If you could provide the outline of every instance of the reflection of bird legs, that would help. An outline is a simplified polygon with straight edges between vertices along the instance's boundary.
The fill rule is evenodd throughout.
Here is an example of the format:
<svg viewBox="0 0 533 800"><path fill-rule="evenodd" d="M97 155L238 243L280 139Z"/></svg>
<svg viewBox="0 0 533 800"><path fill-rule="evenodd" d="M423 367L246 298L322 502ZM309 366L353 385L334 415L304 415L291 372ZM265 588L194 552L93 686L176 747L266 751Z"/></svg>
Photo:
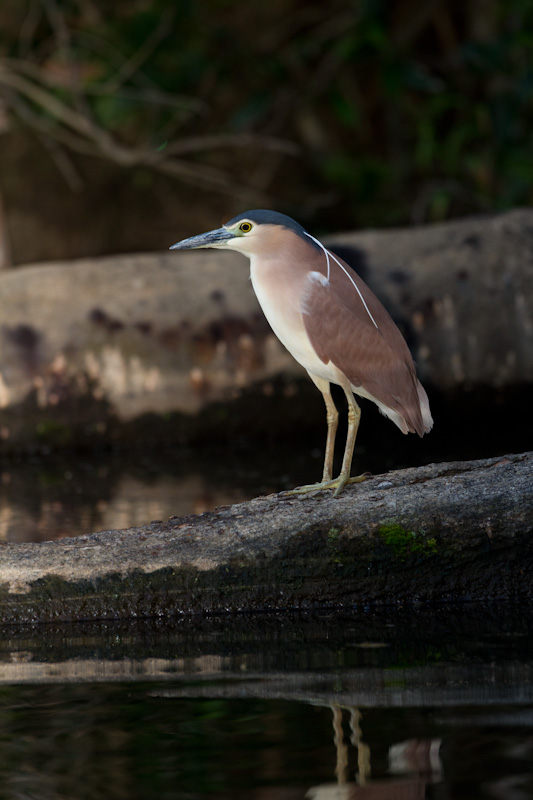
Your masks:
<svg viewBox="0 0 533 800"><path fill-rule="evenodd" d="M342 725L342 709L338 706L331 706L333 717L334 742L336 749L336 761L335 774L339 785L344 785L347 781L348 759L348 748L344 741L344 737Z"/></svg>
<svg viewBox="0 0 533 800"><path fill-rule="evenodd" d="M361 714L357 708L350 708L350 728L351 732L350 741L357 750L358 757L357 784L364 786L371 773L370 758L370 747L363 742L360 724ZM344 736L342 724L343 718L343 710L338 706L331 706L333 718L334 741L336 749L336 765L335 772L338 784L343 785L347 783L348 775L348 748L344 741Z"/></svg>
<svg viewBox="0 0 533 800"><path fill-rule="evenodd" d="M361 786L365 785L367 778L369 778L371 773L370 758L370 747L362 741L362 733L360 725L361 714L357 708L350 708L350 715L351 742L358 752L358 764L357 781Z"/></svg>

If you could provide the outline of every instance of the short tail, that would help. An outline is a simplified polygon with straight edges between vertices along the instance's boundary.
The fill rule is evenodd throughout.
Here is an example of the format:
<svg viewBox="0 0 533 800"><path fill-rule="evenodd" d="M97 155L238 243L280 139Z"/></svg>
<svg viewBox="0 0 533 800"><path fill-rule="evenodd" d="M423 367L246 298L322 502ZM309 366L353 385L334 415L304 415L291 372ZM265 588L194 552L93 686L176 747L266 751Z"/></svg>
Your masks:
<svg viewBox="0 0 533 800"><path fill-rule="evenodd" d="M420 404L421 416L422 414L423 431L418 433L421 437L424 433L428 433L433 428L433 420L430 409L427 394L420 381L417 381L417 391Z"/></svg>

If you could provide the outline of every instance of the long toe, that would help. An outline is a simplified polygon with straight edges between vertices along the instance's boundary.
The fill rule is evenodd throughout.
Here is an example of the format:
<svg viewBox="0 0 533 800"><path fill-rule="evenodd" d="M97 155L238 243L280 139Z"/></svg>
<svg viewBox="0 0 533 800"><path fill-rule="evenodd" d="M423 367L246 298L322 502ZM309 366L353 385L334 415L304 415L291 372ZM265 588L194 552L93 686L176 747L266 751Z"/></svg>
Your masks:
<svg viewBox="0 0 533 800"><path fill-rule="evenodd" d="M317 483L300 486L293 489L280 492L281 495L294 495L305 494L320 491L324 491L334 487L336 484L336 480L332 480L328 481L322 481Z"/></svg>
<svg viewBox="0 0 533 800"><path fill-rule="evenodd" d="M358 476L353 477L340 475L339 478L331 483L336 484L334 493L334 497L337 497L343 490L346 485L354 483L359 483L364 481L370 476L369 473L365 473Z"/></svg>
<svg viewBox="0 0 533 800"><path fill-rule="evenodd" d="M338 478L326 481L322 481L317 483L305 485L294 489L281 492L282 495L297 495L334 489L334 498L339 495L347 484L354 483L361 483L369 477L369 473L365 473L359 476L350 477L341 473Z"/></svg>

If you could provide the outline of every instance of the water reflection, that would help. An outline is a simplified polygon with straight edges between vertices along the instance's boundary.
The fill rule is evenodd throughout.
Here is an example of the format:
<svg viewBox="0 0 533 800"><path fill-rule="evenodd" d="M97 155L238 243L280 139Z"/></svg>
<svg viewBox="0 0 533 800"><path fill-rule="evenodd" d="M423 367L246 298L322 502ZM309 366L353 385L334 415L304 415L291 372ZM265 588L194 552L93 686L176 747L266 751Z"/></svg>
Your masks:
<svg viewBox="0 0 533 800"><path fill-rule="evenodd" d="M319 422L309 431L295 432L294 437L252 440L242 436L228 442L185 447L172 443L161 445L130 442L128 450L111 449L92 452L69 451L5 456L0 450L0 541L39 541L146 524L153 520L201 512L313 481L321 474L325 431ZM477 427L464 414L464 401L462 397L460 415L451 407L434 405L440 422L429 440L399 436L391 439L389 427L370 403L365 408L365 425L358 436L353 465L354 474L367 471L377 474L393 469L452 459L480 458L524 450L523 428L503 427L497 431L504 439L486 438L486 425L479 425L479 409L475 403L472 413L478 422ZM334 471L341 470L338 462Z"/></svg>
<svg viewBox="0 0 533 800"><path fill-rule="evenodd" d="M500 798L515 800L533 797L533 729L511 724L496 732L490 726L461 721L467 710L454 709L454 724L443 724L440 708L404 709L366 709L363 715L355 708L344 709L286 700L174 698L160 696L141 683L95 685L13 686L0 693L0 797L10 799L110 798L161 798L185 800L244 798L259 800L397 800Z"/></svg>
<svg viewBox="0 0 533 800"><path fill-rule="evenodd" d="M70 798L213 800L450 800L490 799L521 800L533 797L533 647L531 608L526 606L472 606L293 615L286 614L39 626L3 627L0 643L0 798L51 800Z"/></svg>
<svg viewBox="0 0 533 800"><path fill-rule="evenodd" d="M141 526L153 520L202 512L219 506L238 502L283 488L303 472L310 472L319 458L305 451L293 459L290 474L276 475L275 458L279 459L279 452L263 453L259 465L256 451L243 449L230 451L222 448L215 451L204 448L200 453L185 449L152 452L71 454L26 457L0 462L0 540L16 542L41 541L103 530Z"/></svg>
<svg viewBox="0 0 533 800"><path fill-rule="evenodd" d="M358 798L370 800L424 800L428 786L442 780L442 763L439 756L442 739L411 739L390 745L388 749L388 775L381 779L372 777L371 756L371 748L363 739L361 711L354 707L346 709L349 722L349 739L346 741L343 723L344 710L338 706L332 706L334 744L336 751L335 782L323 784L311 787L305 796L311 800L354 800ZM353 776L350 767L350 744L356 756L356 763Z"/></svg>
<svg viewBox="0 0 533 800"><path fill-rule="evenodd" d="M64 453L14 457L0 461L0 541L23 542L48 540L105 530L120 529L148 524L152 520L197 513L311 482L322 470L323 451L316 441L311 440L303 443L290 441L254 444L247 441L214 448L203 446L197 449L169 447L165 449L116 452ZM353 471L379 473L392 468L439 460L438 454L428 451L423 455L392 457L386 448L370 452L359 446L354 457Z"/></svg>
<svg viewBox="0 0 533 800"><path fill-rule="evenodd" d="M46 490L39 505L19 505L4 500L0 505L0 539L12 542L34 542L73 536L98 530L124 529L144 525L155 519L165 520L173 514L182 515L201 512L226 504L240 502L252 496L236 487L232 490L210 485L199 474L180 479L162 474L149 483L141 478L122 474L114 482L111 495L104 490L99 498L66 495L61 498L46 498ZM79 488L72 478L67 478L74 492Z"/></svg>

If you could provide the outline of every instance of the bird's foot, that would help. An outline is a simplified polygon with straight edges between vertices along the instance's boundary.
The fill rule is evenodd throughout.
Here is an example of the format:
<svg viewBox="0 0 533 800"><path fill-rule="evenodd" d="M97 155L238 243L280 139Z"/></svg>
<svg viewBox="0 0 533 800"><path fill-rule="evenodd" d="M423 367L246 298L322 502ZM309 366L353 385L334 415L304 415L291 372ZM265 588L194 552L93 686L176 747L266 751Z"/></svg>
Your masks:
<svg viewBox="0 0 533 800"><path fill-rule="evenodd" d="M361 475L352 477L348 475L340 475L338 478L330 480L324 480L320 482L297 487L294 489L281 492L282 495L296 495L305 494L318 491L324 491L334 489L333 497L337 497L342 491L346 485L353 483L359 483L365 481L370 475L370 473L365 473Z"/></svg>

